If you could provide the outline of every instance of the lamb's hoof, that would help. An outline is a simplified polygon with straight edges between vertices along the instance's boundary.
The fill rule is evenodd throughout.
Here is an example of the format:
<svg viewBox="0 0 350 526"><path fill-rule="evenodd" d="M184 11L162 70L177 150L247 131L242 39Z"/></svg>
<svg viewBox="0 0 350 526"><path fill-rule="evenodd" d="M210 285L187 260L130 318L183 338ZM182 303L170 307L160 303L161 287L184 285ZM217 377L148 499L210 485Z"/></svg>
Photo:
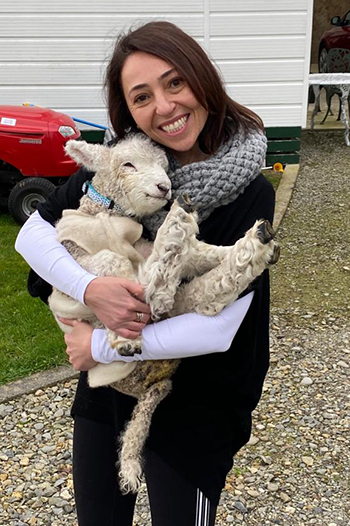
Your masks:
<svg viewBox="0 0 350 526"><path fill-rule="evenodd" d="M268 243L274 238L275 234L275 233L269 221L267 220L263 220L257 229L257 236L260 241L264 244Z"/></svg>
<svg viewBox="0 0 350 526"><path fill-rule="evenodd" d="M136 354L140 354L142 353L142 349L129 343L125 343L125 344L118 346L118 353L122 356L133 356Z"/></svg>
<svg viewBox="0 0 350 526"><path fill-rule="evenodd" d="M189 213L193 213L195 210L194 204L193 203L190 197L186 194L181 194L183 195L179 196L177 200L179 205L185 212Z"/></svg>
<svg viewBox="0 0 350 526"><path fill-rule="evenodd" d="M271 265L275 264L279 260L280 254L280 248L278 244L275 244L273 253L269 261L269 265Z"/></svg>

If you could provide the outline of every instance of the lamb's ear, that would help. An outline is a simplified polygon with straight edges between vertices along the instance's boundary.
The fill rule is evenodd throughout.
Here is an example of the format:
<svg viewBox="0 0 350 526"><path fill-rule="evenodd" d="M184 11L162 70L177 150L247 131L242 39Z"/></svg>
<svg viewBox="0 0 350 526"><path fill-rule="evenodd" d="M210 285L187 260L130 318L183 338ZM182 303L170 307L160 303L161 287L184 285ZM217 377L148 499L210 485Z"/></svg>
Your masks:
<svg viewBox="0 0 350 526"><path fill-rule="evenodd" d="M109 165L110 157L110 148L103 145L86 143L85 141L70 140L66 143L65 150L68 155L79 164L83 165L86 168L91 171L97 171L98 168L104 168Z"/></svg>

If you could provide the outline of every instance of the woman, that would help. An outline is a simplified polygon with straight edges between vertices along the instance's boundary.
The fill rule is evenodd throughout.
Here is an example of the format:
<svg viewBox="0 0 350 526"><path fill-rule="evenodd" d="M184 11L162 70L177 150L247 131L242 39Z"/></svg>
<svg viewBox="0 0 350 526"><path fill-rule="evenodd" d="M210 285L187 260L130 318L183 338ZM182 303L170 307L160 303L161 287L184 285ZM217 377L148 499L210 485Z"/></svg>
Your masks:
<svg viewBox="0 0 350 526"><path fill-rule="evenodd" d="M268 364L269 285L267 271L254 283L249 291L216 317L208 318L190 314L144 327L149 319L149 308L142 300L141 286L123 279L109 277L97 278L82 270L56 241L53 225L65 208L76 208L82 195L81 184L94 175L82 169L62 187L58 188L28 221L20 233L16 247L42 279L32 271L29 282L30 292L45 299L51 289L43 279L90 306L105 325L125 337L143 336L143 356L155 358L183 357L173 380L173 391L159 406L154 415L145 453L145 472L151 508L153 526L214 525L217 504L235 453L249 440L251 425L251 413L259 400ZM209 243L224 245L234 244L260 217L272 221L274 205L274 190L259 172L264 160L266 144L261 120L254 113L231 100L224 91L220 77L201 47L191 38L174 25L166 22L151 22L121 37L117 43L107 71L106 82L110 120L119 139L131 132L144 133L164 148L168 155L174 197L186 191L195 203L200 219L200 237ZM73 472L79 525L131 526L135 495L121 496L117 485L115 444L136 401L109 388L89 389L82 372L72 410L75 421L73 457ZM94 331L85 323L71 321L73 332L66 336L67 352L74 367L85 372L99 361L112 361L104 331ZM150 217L145 226L151 239L164 218L164 212Z"/></svg>

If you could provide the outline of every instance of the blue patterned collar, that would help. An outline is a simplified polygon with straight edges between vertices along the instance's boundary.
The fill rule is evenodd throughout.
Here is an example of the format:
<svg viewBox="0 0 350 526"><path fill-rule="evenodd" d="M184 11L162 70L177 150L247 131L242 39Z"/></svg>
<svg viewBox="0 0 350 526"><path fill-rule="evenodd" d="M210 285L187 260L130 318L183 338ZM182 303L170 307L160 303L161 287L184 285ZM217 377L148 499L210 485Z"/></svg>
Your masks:
<svg viewBox="0 0 350 526"><path fill-rule="evenodd" d="M87 195L90 199L98 204L106 207L110 210L116 211L119 215L126 216L135 217L135 215L127 212L119 205L112 200L102 195L95 189L90 181L85 181L83 184L82 189L85 195Z"/></svg>

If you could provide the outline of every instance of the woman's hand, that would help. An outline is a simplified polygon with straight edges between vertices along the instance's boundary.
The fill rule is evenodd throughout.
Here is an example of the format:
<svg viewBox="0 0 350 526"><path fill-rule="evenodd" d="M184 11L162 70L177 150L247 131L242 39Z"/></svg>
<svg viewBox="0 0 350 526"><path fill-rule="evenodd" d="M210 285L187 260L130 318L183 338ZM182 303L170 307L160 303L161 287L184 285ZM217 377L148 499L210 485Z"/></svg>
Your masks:
<svg viewBox="0 0 350 526"><path fill-rule="evenodd" d="M84 299L86 305L90 307L102 323L107 327L115 332L120 336L129 339L134 339L140 336L142 330L150 319L150 307L143 300L143 288L139 284L124 278L110 277L98 277L89 283L86 289ZM140 318L142 314L142 321L137 321L137 316Z"/></svg>
<svg viewBox="0 0 350 526"><path fill-rule="evenodd" d="M91 343L93 328L85 322L81 322L73 319L59 318L61 322L72 327L73 328L71 332L64 335L66 346L67 344L66 352L69 357L69 361L75 370L80 371L87 371L98 364L92 357L91 350Z"/></svg>

